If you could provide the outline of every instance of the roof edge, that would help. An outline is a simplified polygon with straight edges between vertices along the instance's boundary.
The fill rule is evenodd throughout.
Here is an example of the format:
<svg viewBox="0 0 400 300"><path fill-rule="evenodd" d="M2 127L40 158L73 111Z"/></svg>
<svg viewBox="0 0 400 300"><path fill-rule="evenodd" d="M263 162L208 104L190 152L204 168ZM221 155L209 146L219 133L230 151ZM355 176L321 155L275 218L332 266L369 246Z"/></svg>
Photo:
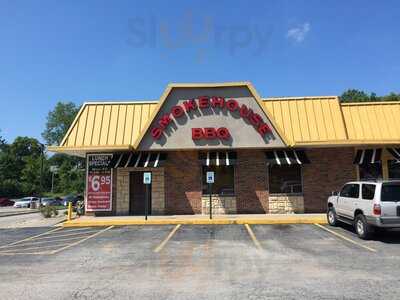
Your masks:
<svg viewBox="0 0 400 300"><path fill-rule="evenodd" d="M122 104L157 104L158 102L158 100L139 100L137 101L133 100L125 101L119 100L117 101L107 100L105 101L86 101L82 104L91 105L110 105L117 104L115 105Z"/></svg>
<svg viewBox="0 0 400 300"><path fill-rule="evenodd" d="M400 101L375 101L373 102L354 102L340 103L342 107L343 106L355 106L372 105L382 105L399 104L400 106Z"/></svg>
<svg viewBox="0 0 400 300"><path fill-rule="evenodd" d="M293 96L289 97L272 97L262 98L263 101L278 100L283 100L281 101L290 100L307 100L326 99L338 99L338 96Z"/></svg>

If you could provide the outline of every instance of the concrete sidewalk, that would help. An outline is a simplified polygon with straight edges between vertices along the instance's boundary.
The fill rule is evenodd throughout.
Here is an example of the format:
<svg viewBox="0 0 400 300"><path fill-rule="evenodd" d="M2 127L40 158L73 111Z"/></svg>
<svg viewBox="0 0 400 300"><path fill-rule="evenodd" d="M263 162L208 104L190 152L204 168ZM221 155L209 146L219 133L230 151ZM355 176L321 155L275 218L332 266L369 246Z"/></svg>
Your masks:
<svg viewBox="0 0 400 300"><path fill-rule="evenodd" d="M236 224L314 224L312 223L327 224L326 214L244 214L242 215L216 215L210 220L208 215L180 215L158 216L149 216L147 222L144 218L144 216L123 216L101 217L83 216L63 223L62 226L67 227L107 226L140 225L173 225L177 224L200 225L213 225Z"/></svg>

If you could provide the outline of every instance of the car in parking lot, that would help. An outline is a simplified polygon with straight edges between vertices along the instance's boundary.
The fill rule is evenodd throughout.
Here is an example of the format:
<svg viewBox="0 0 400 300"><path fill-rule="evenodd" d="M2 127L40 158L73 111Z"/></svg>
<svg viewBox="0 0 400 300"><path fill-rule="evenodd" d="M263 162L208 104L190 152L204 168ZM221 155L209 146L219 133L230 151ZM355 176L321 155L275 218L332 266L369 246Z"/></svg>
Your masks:
<svg viewBox="0 0 400 300"><path fill-rule="evenodd" d="M0 207L10 206L14 205L15 202L7 198L3 198L5 197L1 198L0 199Z"/></svg>
<svg viewBox="0 0 400 300"><path fill-rule="evenodd" d="M71 202L74 207L78 201L83 200L83 196L79 195L74 195L70 194L72 195L68 195L63 198L62 205L67 206L69 205L67 204Z"/></svg>
<svg viewBox="0 0 400 300"><path fill-rule="evenodd" d="M32 204L32 202L35 202L39 200L39 198L35 197L26 197L16 200L13 206L13 207L18 208L30 208Z"/></svg>
<svg viewBox="0 0 400 300"><path fill-rule="evenodd" d="M55 198L42 198L41 201L42 206L61 206L63 205L62 200Z"/></svg>
<svg viewBox="0 0 400 300"><path fill-rule="evenodd" d="M340 221L354 226L357 234L361 239L369 239L373 233L379 229L384 228L400 228L400 181L396 180L387 180L378 182L364 181L356 181L345 184L337 195L333 195L328 198L328 209L327 213L328 223L335 227Z"/></svg>

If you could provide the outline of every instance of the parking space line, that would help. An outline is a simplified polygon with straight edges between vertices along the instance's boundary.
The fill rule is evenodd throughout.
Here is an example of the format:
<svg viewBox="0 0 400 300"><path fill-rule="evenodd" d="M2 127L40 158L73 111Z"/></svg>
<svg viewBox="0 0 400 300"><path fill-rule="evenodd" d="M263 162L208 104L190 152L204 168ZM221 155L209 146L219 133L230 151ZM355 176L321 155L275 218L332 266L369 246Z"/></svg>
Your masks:
<svg viewBox="0 0 400 300"><path fill-rule="evenodd" d="M76 236L81 236L85 234L96 232L100 231L98 229L96 230L92 230L84 232L77 232L68 234L62 234L64 232L60 232L61 234L54 234L47 236L46 236L35 238L35 240L39 240L55 238L59 237Z"/></svg>
<svg viewBox="0 0 400 300"><path fill-rule="evenodd" d="M314 225L315 225L320 228L340 238L358 246L372 252L376 252L378 251L372 248L357 242L345 236L327 228L319 224L315 223Z"/></svg>
<svg viewBox="0 0 400 300"><path fill-rule="evenodd" d="M63 232L69 233L70 232L82 231L87 230L92 230L96 228L93 227L84 227L80 228L64 228Z"/></svg>
<svg viewBox="0 0 400 300"><path fill-rule="evenodd" d="M155 253L157 253L161 251L167 243L172 237L181 226L181 224L179 224L174 227L174 228L169 234L154 250Z"/></svg>
<svg viewBox="0 0 400 300"><path fill-rule="evenodd" d="M9 252L11 253L5 252L0 252L0 256L5 256L22 255L39 255L52 254L51 251L44 251L42 252Z"/></svg>
<svg viewBox="0 0 400 300"><path fill-rule="evenodd" d="M24 242L25 241L31 240L38 237L57 231L63 228L61 227L59 227L43 233L26 238L21 240L4 245L0 246L0 249L10 246L20 243Z"/></svg>
<svg viewBox="0 0 400 300"><path fill-rule="evenodd" d="M110 226L93 234L83 239L67 245L63 247L56 250L51 251L51 254L55 254L59 252L82 243L89 239L99 235L104 232L109 230L110 229L111 229L115 226Z"/></svg>
<svg viewBox="0 0 400 300"><path fill-rule="evenodd" d="M32 250L39 249L39 250L47 248L57 248L57 247L69 245L69 243L65 243L63 244L49 245L45 245L34 247L29 247L21 249L12 249L2 250L1 249L0 254L7 253L12 253L12 251L18 250L23 251L28 250ZM47 250L45 251L49 251L51 250Z"/></svg>
<svg viewBox="0 0 400 300"><path fill-rule="evenodd" d="M19 247L22 247L31 246L49 243L66 242L82 238L82 236L78 236L74 237L70 237L65 239L58 239L50 240L52 239L46 240L39 240L37 243L35 240L22 243L14 245L11 245L7 247L5 247L1 249L0 250L1 251L4 249Z"/></svg>
<svg viewBox="0 0 400 300"><path fill-rule="evenodd" d="M254 233L249 224L244 224L244 225L247 230L247 231L249 234L253 242L258 249L261 250L263 249L260 243L256 237Z"/></svg>

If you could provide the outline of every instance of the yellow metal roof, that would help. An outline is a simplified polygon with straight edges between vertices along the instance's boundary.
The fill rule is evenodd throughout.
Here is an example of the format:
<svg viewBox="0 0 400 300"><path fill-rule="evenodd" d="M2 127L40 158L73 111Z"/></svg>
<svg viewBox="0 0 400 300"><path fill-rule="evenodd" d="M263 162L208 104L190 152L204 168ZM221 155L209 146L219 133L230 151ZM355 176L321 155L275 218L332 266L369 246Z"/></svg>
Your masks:
<svg viewBox="0 0 400 300"><path fill-rule="evenodd" d="M326 96L324 97L308 97L268 98L263 100L265 107L270 113L288 138L292 141L294 145L325 144L337 141L343 141L347 140L346 131L344 124L338 97L332 96Z"/></svg>
<svg viewBox="0 0 400 300"><path fill-rule="evenodd" d="M400 102L370 102L368 103L349 103L341 105L345 123L347 129L349 140L356 142L358 141L362 143L377 143L396 144L400 143Z"/></svg>
<svg viewBox="0 0 400 300"><path fill-rule="evenodd" d="M378 144L400 144L400 102L386 102L364 103L341 104L337 96L268 98L261 99L251 84L246 82L239 83L205 84L172 84L168 86L158 102L89 102L84 104L60 145L56 147L48 147L51 151L82 155L88 152L136 149L150 124L173 87L223 86L244 85L248 87L287 145L301 147L314 146Z"/></svg>
<svg viewBox="0 0 400 300"><path fill-rule="evenodd" d="M60 146L66 150L74 150L96 149L103 150L108 147L115 148L128 149L132 147L140 133L149 119L151 114L157 105L157 102L107 102L105 103L85 103L82 107Z"/></svg>

